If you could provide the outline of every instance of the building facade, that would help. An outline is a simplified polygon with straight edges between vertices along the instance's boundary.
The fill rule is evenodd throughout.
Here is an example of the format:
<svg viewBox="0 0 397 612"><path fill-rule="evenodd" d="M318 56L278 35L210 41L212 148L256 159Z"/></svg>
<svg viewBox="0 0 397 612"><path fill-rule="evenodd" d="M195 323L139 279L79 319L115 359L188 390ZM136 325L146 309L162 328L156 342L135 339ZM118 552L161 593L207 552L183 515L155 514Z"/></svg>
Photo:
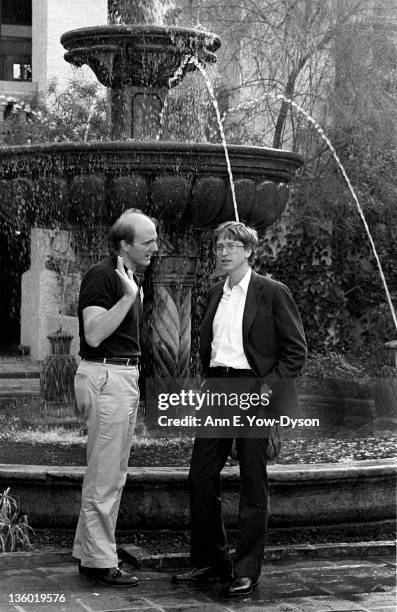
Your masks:
<svg viewBox="0 0 397 612"><path fill-rule="evenodd" d="M4 116L8 97L27 100L37 94L45 95L49 84L55 81L60 89L65 89L70 81L76 77L76 70L62 58L65 51L60 42L60 35L67 30L97 25L107 24L107 0L0 0L0 121ZM83 68L78 71L78 78L94 79L90 69Z"/></svg>

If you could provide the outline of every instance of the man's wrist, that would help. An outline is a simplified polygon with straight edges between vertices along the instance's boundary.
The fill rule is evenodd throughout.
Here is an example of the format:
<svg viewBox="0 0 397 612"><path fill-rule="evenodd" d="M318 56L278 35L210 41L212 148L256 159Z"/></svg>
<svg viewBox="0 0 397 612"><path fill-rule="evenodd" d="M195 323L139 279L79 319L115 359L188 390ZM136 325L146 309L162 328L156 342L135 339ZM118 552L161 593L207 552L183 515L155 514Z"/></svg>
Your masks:
<svg viewBox="0 0 397 612"><path fill-rule="evenodd" d="M123 303L127 304L130 306L134 303L137 294L134 296L130 294L126 294L126 292L122 297L120 301Z"/></svg>

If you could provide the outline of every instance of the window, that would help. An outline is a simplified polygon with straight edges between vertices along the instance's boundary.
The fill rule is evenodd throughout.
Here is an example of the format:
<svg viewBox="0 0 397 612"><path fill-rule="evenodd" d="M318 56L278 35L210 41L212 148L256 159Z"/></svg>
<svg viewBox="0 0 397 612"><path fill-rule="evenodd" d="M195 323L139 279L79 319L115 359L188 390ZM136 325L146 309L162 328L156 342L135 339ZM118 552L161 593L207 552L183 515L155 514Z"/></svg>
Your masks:
<svg viewBox="0 0 397 612"><path fill-rule="evenodd" d="M28 26L32 24L32 0L0 0L0 17L1 23L11 25L26 25Z"/></svg>
<svg viewBox="0 0 397 612"><path fill-rule="evenodd" d="M13 63L13 67L12 65L13 71L13 80L26 81L31 81L32 73L30 64L18 63Z"/></svg>
<svg viewBox="0 0 397 612"><path fill-rule="evenodd" d="M32 81L32 72L31 68L32 60L32 43L30 31L32 20L32 4L31 0L0 0L0 80L11 81Z"/></svg>

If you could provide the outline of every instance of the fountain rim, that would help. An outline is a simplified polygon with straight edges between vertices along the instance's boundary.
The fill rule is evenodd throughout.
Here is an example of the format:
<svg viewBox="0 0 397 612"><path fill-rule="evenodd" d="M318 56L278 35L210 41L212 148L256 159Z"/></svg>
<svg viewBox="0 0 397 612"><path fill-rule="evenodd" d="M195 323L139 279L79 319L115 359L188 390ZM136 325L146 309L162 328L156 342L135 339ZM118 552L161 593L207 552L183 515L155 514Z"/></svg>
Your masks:
<svg viewBox="0 0 397 612"><path fill-rule="evenodd" d="M202 155L215 154L224 158L224 149L222 144L214 143L203 143L167 141L100 141L94 140L87 142L41 143L28 145L0 146L0 159L4 158L32 153L92 152L96 153L105 152L127 152L131 151L165 154L172 156L176 154L189 154ZM298 153L293 151L249 145L230 144L227 150L231 156L242 155L246 157L265 157L277 160L295 161L297 168L303 165L305 159Z"/></svg>
<svg viewBox="0 0 397 612"><path fill-rule="evenodd" d="M86 40L90 38L98 39L98 37L105 38L113 38L117 36L119 45L123 38L128 39L135 39L145 35L148 35L154 38L160 38L166 36L171 37L176 36L193 37L197 40L205 42L207 49L213 52L217 50L221 45L221 40L219 36L207 30L174 26L161 26L149 24L107 24L109 25L92 26L84 28L80 28L66 31L61 36L60 41L62 45L81 40Z"/></svg>

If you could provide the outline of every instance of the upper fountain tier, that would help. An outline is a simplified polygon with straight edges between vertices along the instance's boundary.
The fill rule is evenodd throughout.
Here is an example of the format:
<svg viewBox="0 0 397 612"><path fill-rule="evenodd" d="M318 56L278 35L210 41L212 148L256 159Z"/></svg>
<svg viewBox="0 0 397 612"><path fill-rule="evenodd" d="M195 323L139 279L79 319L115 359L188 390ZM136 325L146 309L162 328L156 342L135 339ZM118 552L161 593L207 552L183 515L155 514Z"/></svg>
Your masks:
<svg viewBox="0 0 397 612"><path fill-rule="evenodd" d="M194 56L203 64L216 62L215 52L221 45L221 39L213 33L193 29L147 25L110 25L106 26L92 27L65 32L61 38L61 42L66 49L65 60L77 66L88 65L102 84L113 89L128 86L159 88L174 86L182 79L186 71L194 69L193 65L184 61ZM183 68L177 79L169 83L182 64Z"/></svg>
<svg viewBox="0 0 397 612"><path fill-rule="evenodd" d="M100 210L105 210L105 217L115 209L133 205L149 211L169 221L202 227L216 224L234 217L232 197L224 151L221 145L157 142L161 112L169 87L179 83L187 71L195 69L195 65L188 61L194 57L203 66L216 61L215 53L222 41L214 34L199 30L173 27L135 24L92 27L66 32L60 39L67 51L65 59L77 66L85 64L91 67L101 83L110 88L112 121L112 143L56 146L48 157L49 148L37 152L35 162L42 161L42 169L38 173L47 172L72 195L66 206L76 218L78 193L83 193L81 205L86 208L91 193L102 194ZM242 217L258 227L267 227L280 216L288 200L288 183L304 160L295 153L253 147L233 146L228 148L235 183L236 201ZM25 166L25 151L13 151L12 160L18 159L19 173ZM35 172L29 157L28 172ZM59 161L54 166L50 161L51 156ZM8 176L14 171L10 166ZM69 177L76 176L70 184Z"/></svg>
<svg viewBox="0 0 397 612"><path fill-rule="evenodd" d="M220 38L212 33L193 29L148 25L113 25L85 28L67 32L62 35L61 42L66 49L65 59L76 66L88 65L102 84L109 88L111 93L112 140L155 140L160 128L160 115L169 88L178 84L189 69L194 71L194 66L189 61L193 56L204 65L216 61L215 52L221 44Z"/></svg>

